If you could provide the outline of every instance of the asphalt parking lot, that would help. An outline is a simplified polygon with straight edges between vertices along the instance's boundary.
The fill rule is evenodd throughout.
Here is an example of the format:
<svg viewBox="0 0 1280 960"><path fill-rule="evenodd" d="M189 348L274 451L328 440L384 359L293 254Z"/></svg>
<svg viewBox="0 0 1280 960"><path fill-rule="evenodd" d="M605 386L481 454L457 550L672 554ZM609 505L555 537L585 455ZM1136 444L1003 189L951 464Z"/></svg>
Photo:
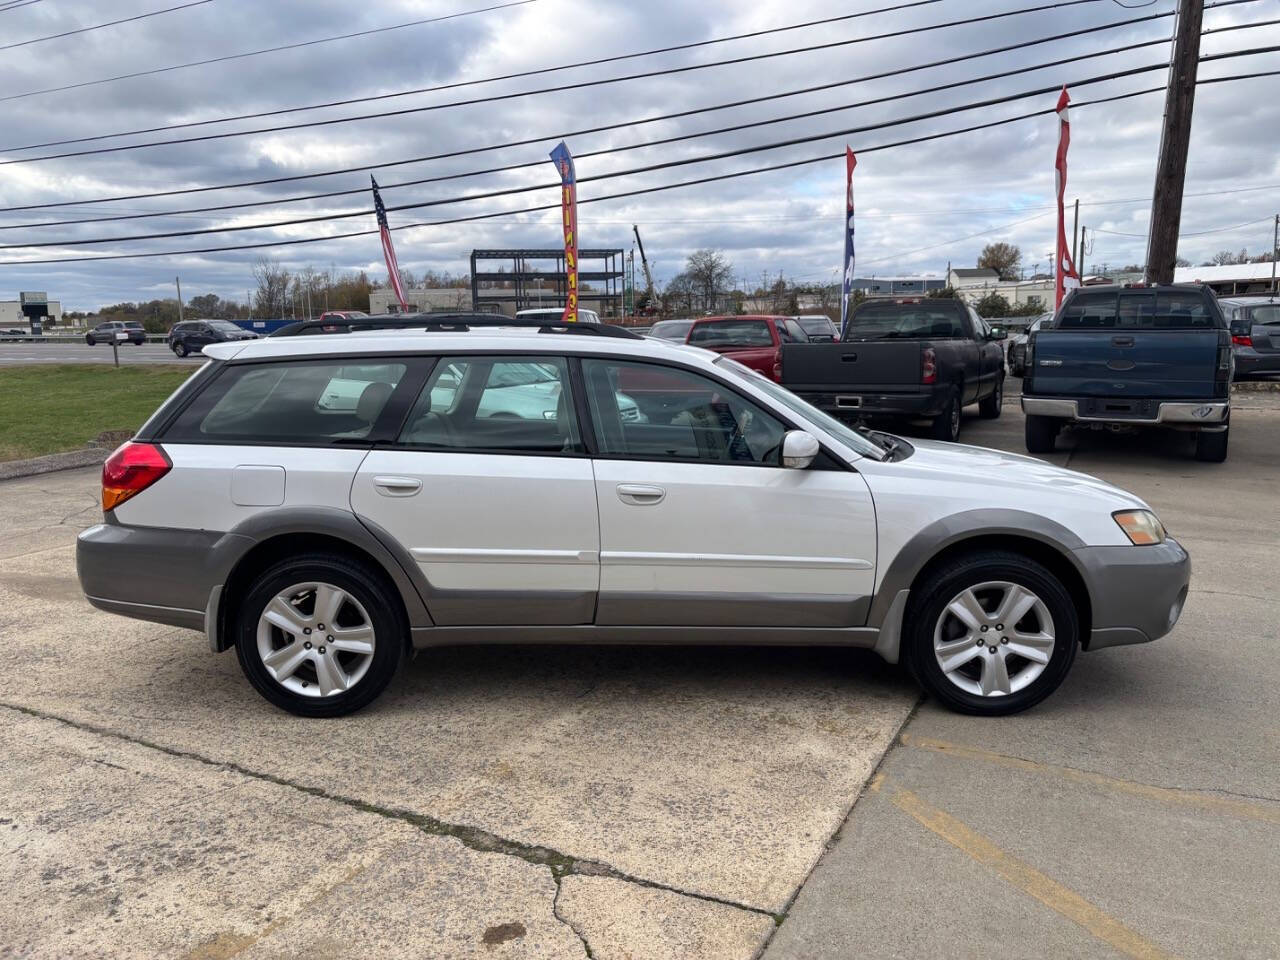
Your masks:
<svg viewBox="0 0 1280 960"><path fill-rule="evenodd" d="M111 344L101 343L91 347L83 342L67 343L0 343L0 367L39 364L114 364L114 359ZM164 344L148 342L140 345L129 343L118 346L120 364L168 364L179 362L198 364L203 358L198 355L190 356L184 360L176 357Z"/></svg>
<svg viewBox="0 0 1280 960"><path fill-rule="evenodd" d="M1272 957L1280 955L1280 740L1275 563L1280 527L1275 485L1280 402L1264 395L1238 397L1227 464L1199 464L1178 444L1105 435L1083 437L1052 459L1128 487L1148 499L1194 558L1191 598L1175 632L1157 644L1081 655L1062 689L1028 714L991 721L948 714L926 702L898 672L862 650L502 647L422 652L372 709L339 721L306 721L275 711L248 688L232 654L209 655L202 635L113 617L87 607L74 580L73 537L98 518L96 470L71 471L0 484L0 635L8 661L0 703L0 843L9 894L0 906L0 956L333 957L846 957ZM964 441L1022 451L1021 418L1011 401L999 421L966 420Z"/></svg>

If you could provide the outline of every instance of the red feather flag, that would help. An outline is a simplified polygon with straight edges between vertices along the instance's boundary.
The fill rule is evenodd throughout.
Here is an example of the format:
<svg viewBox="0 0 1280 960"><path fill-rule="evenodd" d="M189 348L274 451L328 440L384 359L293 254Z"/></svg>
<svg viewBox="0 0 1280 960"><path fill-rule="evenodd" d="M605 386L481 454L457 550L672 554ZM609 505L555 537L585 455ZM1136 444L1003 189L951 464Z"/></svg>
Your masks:
<svg viewBox="0 0 1280 960"><path fill-rule="evenodd" d="M1080 285L1080 280L1068 246L1065 231L1064 198L1067 179L1067 155L1070 142L1069 95L1064 85L1056 108L1060 123L1060 133L1055 162L1056 175L1057 229L1057 250L1055 268L1055 310L1060 306L1066 290Z"/></svg>

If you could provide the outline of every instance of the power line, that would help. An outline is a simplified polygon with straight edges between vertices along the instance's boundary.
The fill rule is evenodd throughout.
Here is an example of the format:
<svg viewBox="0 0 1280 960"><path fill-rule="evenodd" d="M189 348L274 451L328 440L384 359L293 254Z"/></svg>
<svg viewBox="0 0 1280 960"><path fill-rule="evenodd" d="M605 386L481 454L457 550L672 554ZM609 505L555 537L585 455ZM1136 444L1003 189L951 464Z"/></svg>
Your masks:
<svg viewBox="0 0 1280 960"><path fill-rule="evenodd" d="M287 176L100 198L0 207L0 213L145 199L295 182L431 161L579 136L743 106L896 76L1097 32L1105 31L1171 15L1159 14L1095 27L1081 29L929 62L759 97L736 100L708 106L571 131L443 153ZM415 180L404 183L386 185L389 190L395 186L416 185ZM1213 31L1237 29L1234 24ZM307 199L324 197L329 194L318 194Z"/></svg>
<svg viewBox="0 0 1280 960"><path fill-rule="evenodd" d="M0 6L0 13L5 12L32 5L43 0L12 0L14 1Z"/></svg>
<svg viewBox="0 0 1280 960"><path fill-rule="evenodd" d="M21 41L0 46L0 51L8 50L103 29L109 27L132 22L213 2L213 0L189 0L191 1L175 6L116 20L92 26L78 28L60 33Z"/></svg>
<svg viewBox="0 0 1280 960"><path fill-rule="evenodd" d="M0 261L0 266L13 265L26 266L179 256L292 246L364 236L376 235L378 230L360 230L317 237L308 237L215 247L104 255L93 257L73 257ZM845 154L841 152L779 163L763 167L593 197L579 198L579 204L601 202L702 185L841 159ZM1054 113L1052 108L950 130L868 147L860 147L859 153L863 154L931 141L1001 126ZM391 228L397 231L499 218L561 209L559 202L525 208L497 211L442 220L412 223ZM1162 92L1164 87L1152 88L1073 103L1073 108L1078 109ZM1221 83L1280 75L1280 69L1197 80L1198 84Z"/></svg>
<svg viewBox="0 0 1280 960"><path fill-rule="evenodd" d="M1158 38L1100 51L1044 62L964 80L912 90L907 92L767 119L576 154L576 160L663 145L886 103L976 84L1165 43L1168 39ZM362 187L269 199L165 211L128 212L112 215L0 225L0 231L103 222L114 222L214 212L366 194L368 187ZM792 91L654 117L634 119L598 127L478 147L420 158L424 161L446 159L473 153L500 150L644 124L792 96L816 89L811 87L800 91ZM520 163L398 182L385 182L379 185L383 191L542 166L546 161L539 159ZM822 85L826 87L850 84L935 66L937 62L919 67L908 67L868 77ZM1261 22L1231 25L1213 32L1276 25L1280 19ZM947 63L984 56L994 51L948 58ZM1016 44L999 50L1017 49L1029 44ZM1072 34L1108 29L1090 28ZM1047 42L1060 36L1031 42Z"/></svg>
<svg viewBox="0 0 1280 960"><path fill-rule="evenodd" d="M265 48L159 68L146 70L105 78L4 96L0 96L0 102L15 100L39 95L76 89L128 79L164 73L192 67L213 64L366 36L455 19L532 3L537 0L513 0L511 2L388 26L364 30L351 33ZM38 0L26 0L26 2L38 2Z"/></svg>
<svg viewBox="0 0 1280 960"><path fill-rule="evenodd" d="M443 90L505 80L514 79L699 47L848 20L883 12L889 12L942 2L942 0L913 0L893 6L757 31L569 64L519 72L475 80L458 82L371 97L319 105L330 106ZM58 87L0 97L0 102L156 74L314 44L355 37L376 31L363 31L358 33L215 58L148 70ZM293 108L244 116L250 118L318 108L318 106ZM381 28L381 30L399 29L397 27ZM144 132L170 128L153 128ZM223 122L214 120L201 123Z"/></svg>
<svg viewBox="0 0 1280 960"><path fill-rule="evenodd" d="M1262 218L1235 225L1188 233L1180 232L1178 239L1202 236L1225 232L1265 222L1271 222L1274 218L1270 215ZM1130 238L1147 239L1147 234L1137 234L1113 231L1095 227L1089 227L1092 232Z"/></svg>
<svg viewBox="0 0 1280 960"><path fill-rule="evenodd" d="M1058 91L1063 84L1057 83L1046 87L916 114L898 119L800 137L796 137L695 157L661 162L610 173L578 178L578 184L582 184L702 163L873 131L998 105ZM239 226L213 227L130 236L46 241L31 243L0 244L0 249L28 249L90 245L224 233L235 233L344 219L368 214L368 207L352 210ZM551 189L558 184L544 183L411 203L387 206L387 212L419 209ZM1167 68L1167 63L1158 63L1076 81L1067 85L1076 88ZM1280 51L1280 44L1205 56L1204 62ZM596 153L612 153L607 149Z"/></svg>
<svg viewBox="0 0 1280 960"><path fill-rule="evenodd" d="M1016 10L856 37L850 39L717 61L666 68L622 76L590 80L436 104L329 119L145 142L0 161L0 165L35 162L239 137L314 127L349 123L510 100L688 72L840 47L990 21L1042 11L1099 2L1104 0L1057 0L1048 3ZM0 152L12 152L70 143L77 143L250 118L252 114L220 119L21 146L0 148ZM1220 0L1219 7L1259 0ZM298 107L270 113L297 112Z"/></svg>

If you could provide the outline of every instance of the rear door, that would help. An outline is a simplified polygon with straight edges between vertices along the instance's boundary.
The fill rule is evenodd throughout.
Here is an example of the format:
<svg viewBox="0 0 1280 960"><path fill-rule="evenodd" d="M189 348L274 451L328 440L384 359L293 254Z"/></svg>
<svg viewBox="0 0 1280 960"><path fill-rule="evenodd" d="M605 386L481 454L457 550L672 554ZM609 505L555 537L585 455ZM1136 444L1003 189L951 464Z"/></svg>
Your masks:
<svg viewBox="0 0 1280 960"><path fill-rule="evenodd" d="M599 530L592 468L574 412L565 358L535 354L448 356L437 362L395 441L368 453L349 492L355 514L391 535L412 555L429 587L426 605L438 625L562 625L591 623L599 580Z"/></svg>
<svg viewBox="0 0 1280 960"><path fill-rule="evenodd" d="M1078 293L1068 302L1052 328L1037 334L1032 373L1035 393L1068 396L1198 399L1214 396L1220 333L1218 316L1205 295L1197 291L1115 290Z"/></svg>

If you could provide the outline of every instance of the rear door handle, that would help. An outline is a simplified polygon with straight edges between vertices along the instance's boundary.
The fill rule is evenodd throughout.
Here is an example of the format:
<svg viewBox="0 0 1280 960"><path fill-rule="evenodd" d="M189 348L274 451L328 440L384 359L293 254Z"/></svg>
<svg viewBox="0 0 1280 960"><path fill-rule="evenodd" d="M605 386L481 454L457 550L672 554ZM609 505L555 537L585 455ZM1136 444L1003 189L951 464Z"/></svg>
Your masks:
<svg viewBox="0 0 1280 960"><path fill-rule="evenodd" d="M1131 336L1118 336L1112 338L1112 345L1119 347L1129 347L1134 346L1135 342L1134 338Z"/></svg>
<svg viewBox="0 0 1280 960"><path fill-rule="evenodd" d="M374 476L373 482L379 493L385 496L394 497L405 497L412 496L418 493L422 486L422 482L418 478L395 476Z"/></svg>
<svg viewBox="0 0 1280 960"><path fill-rule="evenodd" d="M617 485L616 490L619 499L628 504L641 506L650 505L655 505L663 501L666 495L665 488L653 485L625 483Z"/></svg>

